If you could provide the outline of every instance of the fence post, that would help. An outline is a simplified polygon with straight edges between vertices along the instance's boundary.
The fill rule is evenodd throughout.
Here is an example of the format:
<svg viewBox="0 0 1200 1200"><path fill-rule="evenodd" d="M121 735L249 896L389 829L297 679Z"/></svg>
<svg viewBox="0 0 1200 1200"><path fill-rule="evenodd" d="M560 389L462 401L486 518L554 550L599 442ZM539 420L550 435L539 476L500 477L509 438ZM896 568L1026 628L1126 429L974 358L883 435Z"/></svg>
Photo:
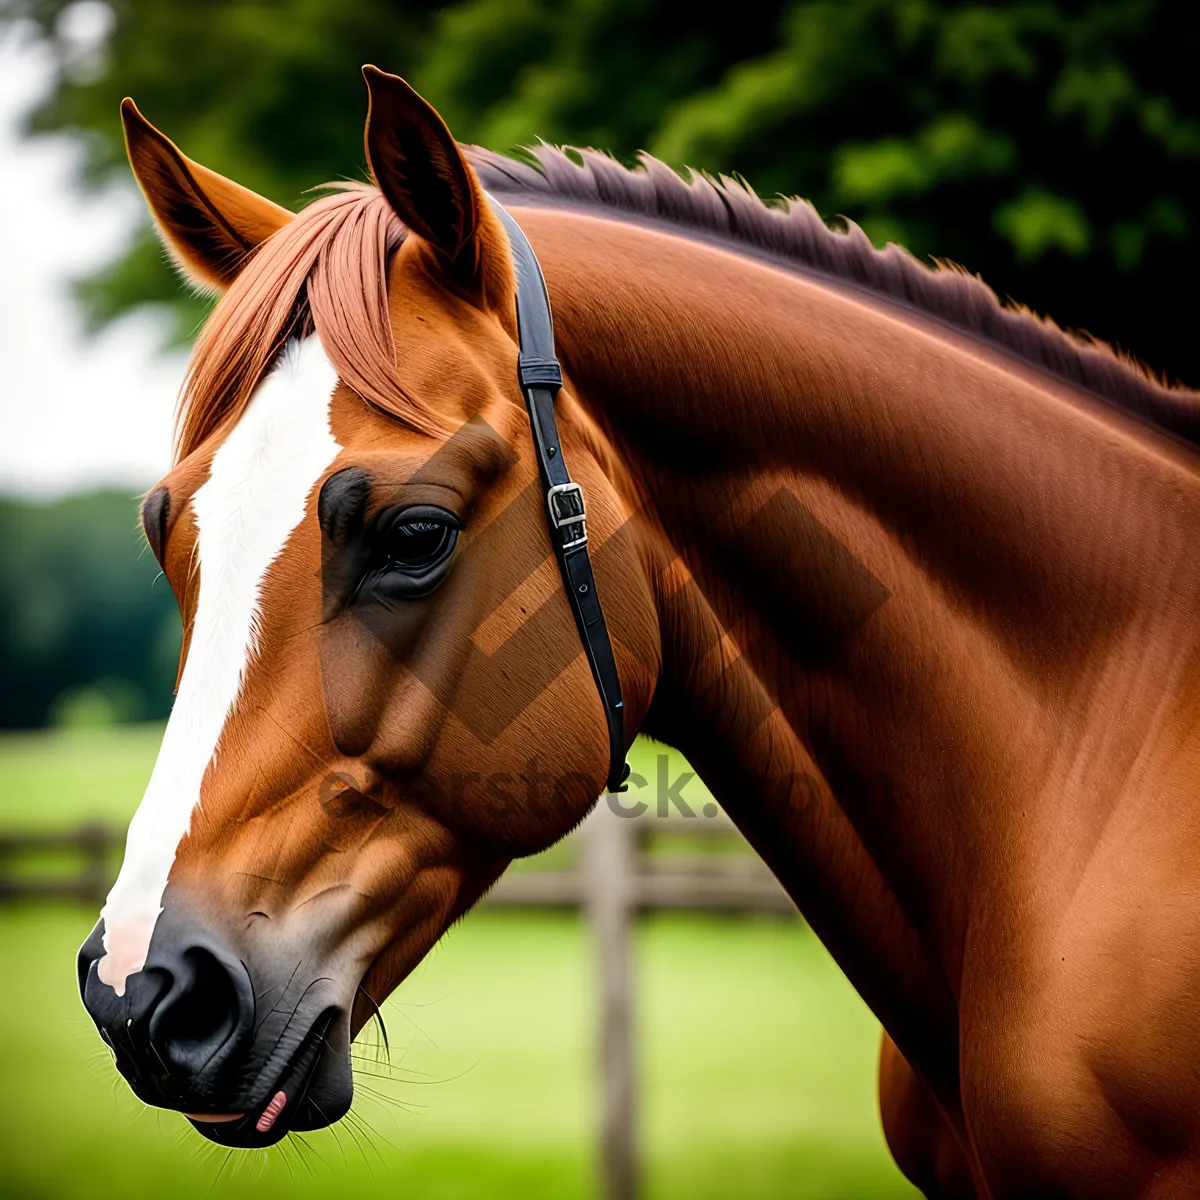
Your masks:
<svg viewBox="0 0 1200 1200"><path fill-rule="evenodd" d="M603 795L586 829L585 854L587 913L595 944L599 983L599 995L600 1145L601 1194L604 1200L635 1200L638 1190L635 1099L636 1091L632 980L632 937L635 901L636 844L631 822L614 814Z"/></svg>

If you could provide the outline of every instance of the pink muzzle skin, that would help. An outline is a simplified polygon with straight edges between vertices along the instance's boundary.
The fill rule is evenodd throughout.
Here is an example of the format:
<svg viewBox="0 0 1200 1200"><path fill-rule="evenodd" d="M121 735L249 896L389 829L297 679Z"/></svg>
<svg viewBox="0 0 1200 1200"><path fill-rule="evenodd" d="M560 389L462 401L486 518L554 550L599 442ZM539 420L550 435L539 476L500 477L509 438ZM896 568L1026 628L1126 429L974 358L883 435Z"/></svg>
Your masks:
<svg viewBox="0 0 1200 1200"><path fill-rule="evenodd" d="M268 1133L286 1105L287 1097L281 1089L275 1094L258 1120L255 1127L258 1133Z"/></svg>

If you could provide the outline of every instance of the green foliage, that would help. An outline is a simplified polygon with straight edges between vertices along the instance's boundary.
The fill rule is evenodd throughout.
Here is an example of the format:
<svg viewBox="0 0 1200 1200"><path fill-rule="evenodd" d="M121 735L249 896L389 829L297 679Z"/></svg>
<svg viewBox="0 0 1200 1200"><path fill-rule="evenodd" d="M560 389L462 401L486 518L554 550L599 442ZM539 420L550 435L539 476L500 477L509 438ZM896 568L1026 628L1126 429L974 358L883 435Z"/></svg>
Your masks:
<svg viewBox="0 0 1200 1200"><path fill-rule="evenodd" d="M537 139L602 146L628 161L642 147L675 164L744 174L764 193L802 194L824 211L856 219L878 244L899 240L915 252L953 259L982 274L998 291L1124 346L1176 376L1200 383L1200 345L1180 281L1200 272L1200 112L1190 80L1200 59L1200 23L1175 0L1025 0L1019 3L964 3L952 0L744 0L732 13L668 0L408 0L111 0L111 29L100 54L80 52L80 12L105 15L99 0L0 0L0 22L31 19L58 50L62 77L30 129L73 132L86 146L85 175L93 184L127 177L117 106L127 93L192 156L284 203L302 204L308 188L331 178L361 175L364 90L356 68L368 60L405 74L437 104L459 137L505 150ZM162 715L168 706L179 626L172 597L137 538L132 500L107 494L45 507L1 504L0 667L11 684L0 697L0 726ZM85 312L97 326L142 303L170 306L180 340L191 338L208 305L178 283L148 225L119 259L78 286Z"/></svg>
<svg viewBox="0 0 1200 1200"><path fill-rule="evenodd" d="M49 503L0 500L0 678L0 728L43 725L48 719L78 725L164 716L169 710L179 650L180 625L176 602L137 526L137 499L114 492L98 492Z"/></svg>
<svg viewBox="0 0 1200 1200"><path fill-rule="evenodd" d="M1200 115L1191 79L1200 56L1200 23L1182 0L1031 0L983 3L940 0L747 0L728 10L665 0L457 0L362 0L352 5L333 0L114 0L115 26L102 64L70 70L32 124L35 130L74 130L86 139L91 180L124 173L116 104L127 92L194 157L283 202L295 204L319 181L360 174L364 96L356 67L368 60L405 75L437 105L459 137L503 150L537 139L600 146L626 159L645 147L671 163L745 175L763 194L798 194L861 223L876 240L900 239L916 253L954 259L983 274L999 291L1126 347L1175 375L1200 381L1200 346L1191 333L1189 307L1175 302L1178 277L1200 267L1194 230L1200 192ZM204 310L171 280L161 257L145 239L81 292L94 321L104 321L140 302L170 302L187 336ZM33 17L71 64L66 0L0 0L0 15Z"/></svg>
<svg viewBox="0 0 1200 1200"><path fill-rule="evenodd" d="M1023 261L1036 260L1055 248L1074 258L1086 254L1091 242L1091 230L1086 214L1075 200L1055 195L1041 187L1031 186L1014 199L1003 204L996 210L994 221L997 231L1010 241L1019 259Z"/></svg>
<svg viewBox="0 0 1200 1200"><path fill-rule="evenodd" d="M140 690L126 679L101 678L92 683L71 685L55 698L48 713L49 723L59 728L75 730L98 729L134 721L141 715L144 703Z"/></svg>

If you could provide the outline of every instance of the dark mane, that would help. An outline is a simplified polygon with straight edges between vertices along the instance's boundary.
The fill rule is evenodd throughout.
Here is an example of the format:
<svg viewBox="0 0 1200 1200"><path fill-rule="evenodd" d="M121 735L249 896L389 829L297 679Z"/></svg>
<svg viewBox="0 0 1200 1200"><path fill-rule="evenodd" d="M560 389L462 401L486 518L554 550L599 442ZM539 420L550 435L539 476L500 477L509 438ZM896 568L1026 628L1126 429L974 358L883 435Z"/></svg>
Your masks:
<svg viewBox="0 0 1200 1200"><path fill-rule="evenodd" d="M475 146L464 148L484 187L502 200L601 209L613 216L660 223L739 247L864 288L988 340L1057 375L1151 421L1200 447L1200 392L1169 384L1136 360L1087 335L1065 331L1052 321L1022 307L1005 305L982 280L953 265L927 266L898 245L876 250L859 227L849 221L844 232L829 228L809 202L794 199L768 206L743 182L694 173L688 182L663 163L644 153L634 170L595 150L565 151L543 144L526 152L533 160L524 163Z"/></svg>

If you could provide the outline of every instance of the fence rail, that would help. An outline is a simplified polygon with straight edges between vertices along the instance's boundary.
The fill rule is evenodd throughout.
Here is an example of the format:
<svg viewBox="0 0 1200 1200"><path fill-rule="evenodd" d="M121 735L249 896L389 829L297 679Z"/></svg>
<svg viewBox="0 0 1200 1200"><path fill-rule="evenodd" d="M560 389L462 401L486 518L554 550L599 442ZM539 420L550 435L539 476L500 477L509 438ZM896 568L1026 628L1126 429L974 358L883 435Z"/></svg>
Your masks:
<svg viewBox="0 0 1200 1200"><path fill-rule="evenodd" d="M114 858L124 842L124 831L104 822L87 822L69 829L46 831L20 831L0 833L0 901L36 900L49 901L59 900L102 903L113 881ZM78 859L78 868L73 874L45 870L46 859L59 861L65 857Z"/></svg>
<svg viewBox="0 0 1200 1200"><path fill-rule="evenodd" d="M617 828L632 839L635 849L626 901L635 912L671 910L796 915L791 901L761 860L751 854L673 853L655 858L646 852L646 843L654 838L682 835L702 841L741 837L727 818L661 819L646 816L621 819ZM67 829L0 832L0 901L73 901L102 903L112 883L125 830L106 822L87 822ZM581 863L562 868L509 871L482 902L487 907L586 909L593 883ZM75 866L75 870L61 870L64 861ZM581 832L586 833L595 821L593 816Z"/></svg>
<svg viewBox="0 0 1200 1200"><path fill-rule="evenodd" d="M604 1200L632 1200L639 1193L636 1133L637 1078L634 1024L635 988L632 937L634 921L639 913L669 910L796 917L796 909L777 881L724 816L667 819L649 814L619 817L603 801L567 843L567 856L577 860L562 868L509 870L482 902L485 907L529 909L576 909L584 913L594 938L599 999L598 1064L601 1083L599 1153ZM89 822L68 830L0 833L0 901L78 901L100 905L111 885L125 832L107 823ZM695 842L686 853L667 848L678 835ZM63 859L78 866L74 871L62 870Z"/></svg>

